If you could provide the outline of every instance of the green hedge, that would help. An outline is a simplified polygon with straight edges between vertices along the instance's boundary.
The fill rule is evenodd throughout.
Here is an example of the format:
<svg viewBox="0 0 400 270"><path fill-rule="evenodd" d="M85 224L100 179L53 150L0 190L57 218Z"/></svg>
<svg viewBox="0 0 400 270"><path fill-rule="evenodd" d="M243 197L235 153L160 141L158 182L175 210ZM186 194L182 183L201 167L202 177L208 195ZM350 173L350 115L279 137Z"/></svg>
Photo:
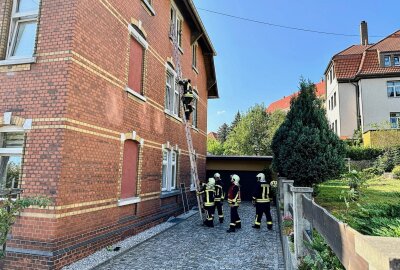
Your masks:
<svg viewBox="0 0 400 270"><path fill-rule="evenodd" d="M347 157L353 160L373 160L384 153L384 150L379 148L371 148L365 147L354 146L350 147L346 147L346 156Z"/></svg>
<svg viewBox="0 0 400 270"><path fill-rule="evenodd" d="M397 165L392 171L393 174L398 178L400 178L400 165Z"/></svg>

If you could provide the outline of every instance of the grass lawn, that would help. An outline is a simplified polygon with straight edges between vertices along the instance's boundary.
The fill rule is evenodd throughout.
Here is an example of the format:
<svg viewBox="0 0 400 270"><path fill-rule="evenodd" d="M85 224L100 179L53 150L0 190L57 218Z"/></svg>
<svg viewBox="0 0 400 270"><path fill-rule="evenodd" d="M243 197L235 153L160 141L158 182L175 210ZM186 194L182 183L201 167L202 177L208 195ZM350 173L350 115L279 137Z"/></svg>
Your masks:
<svg viewBox="0 0 400 270"><path fill-rule="evenodd" d="M358 204L363 205L369 203L396 204L400 205L400 179L388 179L381 177L376 177L367 181L368 186L364 191L363 196L359 199ZM341 190L348 191L349 187L346 180L331 180L319 185L320 189L315 201L322 206L330 211L333 215L338 216L347 210L343 198L340 200ZM350 209L354 209L357 208L357 204L352 204Z"/></svg>

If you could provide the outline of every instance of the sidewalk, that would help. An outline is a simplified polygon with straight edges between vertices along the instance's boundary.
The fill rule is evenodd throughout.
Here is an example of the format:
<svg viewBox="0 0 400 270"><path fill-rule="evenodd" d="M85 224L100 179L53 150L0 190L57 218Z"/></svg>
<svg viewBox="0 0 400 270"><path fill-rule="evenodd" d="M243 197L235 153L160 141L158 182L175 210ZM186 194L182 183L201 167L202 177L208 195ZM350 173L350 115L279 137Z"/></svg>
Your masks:
<svg viewBox="0 0 400 270"><path fill-rule="evenodd" d="M154 237L134 247L122 254L93 269L99 270L166 269L269 269L285 269L279 233L276 227L276 212L274 207L272 213L274 221L274 230L268 232L264 216L261 230L252 229L255 211L254 207L249 203L243 203L239 209L243 228L235 233L226 233L229 223L229 207L225 204L225 224L219 224L215 218L215 228L201 227L198 214L193 216L173 227L169 226L166 230ZM68 269L80 269L78 268L64 268Z"/></svg>

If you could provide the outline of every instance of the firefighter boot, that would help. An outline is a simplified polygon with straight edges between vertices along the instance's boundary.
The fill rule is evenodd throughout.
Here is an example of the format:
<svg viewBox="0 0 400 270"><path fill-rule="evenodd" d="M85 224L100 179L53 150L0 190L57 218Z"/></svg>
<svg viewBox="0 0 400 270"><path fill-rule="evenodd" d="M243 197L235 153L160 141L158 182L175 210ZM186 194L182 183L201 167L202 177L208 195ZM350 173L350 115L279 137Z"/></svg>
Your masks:
<svg viewBox="0 0 400 270"><path fill-rule="evenodd" d="M253 228L260 229L260 225L257 225L255 224L251 227Z"/></svg>
<svg viewBox="0 0 400 270"><path fill-rule="evenodd" d="M272 222L267 222L267 226L268 230L272 230L273 226L272 227Z"/></svg>

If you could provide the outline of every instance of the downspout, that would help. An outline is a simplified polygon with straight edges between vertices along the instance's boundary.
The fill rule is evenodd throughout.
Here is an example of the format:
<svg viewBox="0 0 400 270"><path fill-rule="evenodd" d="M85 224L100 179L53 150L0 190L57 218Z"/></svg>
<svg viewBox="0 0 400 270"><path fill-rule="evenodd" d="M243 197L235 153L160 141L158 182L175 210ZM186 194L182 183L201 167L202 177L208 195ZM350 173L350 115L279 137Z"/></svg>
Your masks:
<svg viewBox="0 0 400 270"><path fill-rule="evenodd" d="M360 89L358 81L355 83L349 80L349 84L350 83L355 87L356 95L356 105L357 123L357 129L360 129L361 127L361 117L360 100Z"/></svg>

